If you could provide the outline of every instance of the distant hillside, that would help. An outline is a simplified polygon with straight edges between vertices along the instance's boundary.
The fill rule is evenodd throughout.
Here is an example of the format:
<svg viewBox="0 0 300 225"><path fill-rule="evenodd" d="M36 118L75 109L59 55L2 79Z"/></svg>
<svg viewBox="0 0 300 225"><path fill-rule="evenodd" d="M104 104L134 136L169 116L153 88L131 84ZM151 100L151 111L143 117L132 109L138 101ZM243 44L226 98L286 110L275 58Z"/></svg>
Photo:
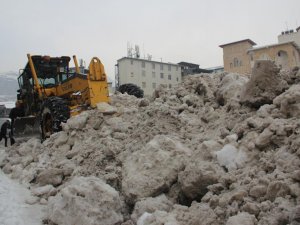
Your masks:
<svg viewBox="0 0 300 225"><path fill-rule="evenodd" d="M0 101L14 101L16 98L18 87L17 76L19 75L15 72L6 72L4 73L0 73Z"/></svg>

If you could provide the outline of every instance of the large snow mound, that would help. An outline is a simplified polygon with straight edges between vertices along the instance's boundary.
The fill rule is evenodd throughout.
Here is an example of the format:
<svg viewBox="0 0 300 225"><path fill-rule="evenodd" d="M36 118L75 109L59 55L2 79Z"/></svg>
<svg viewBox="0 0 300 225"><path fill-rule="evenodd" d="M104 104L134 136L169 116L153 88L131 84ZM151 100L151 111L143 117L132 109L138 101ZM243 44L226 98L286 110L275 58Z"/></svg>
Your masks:
<svg viewBox="0 0 300 225"><path fill-rule="evenodd" d="M0 156L0 168L13 178L18 179L30 188L38 200L48 205L49 210L47 216L48 221L57 224L69 224L77 218L76 224L89 224L98 223L131 225L136 224L236 224L243 220L249 224L294 224L298 221L300 197L300 157L299 88L296 70L281 72L270 62L263 63L254 70L250 78L237 74L199 74L186 77L181 84L168 90L162 86L158 87L151 99L140 99L124 94L112 95L110 104L101 104L98 109L89 110L63 124L63 131L54 134L42 144L36 139L7 148L6 152ZM78 218L77 212L82 212L82 216Z"/></svg>

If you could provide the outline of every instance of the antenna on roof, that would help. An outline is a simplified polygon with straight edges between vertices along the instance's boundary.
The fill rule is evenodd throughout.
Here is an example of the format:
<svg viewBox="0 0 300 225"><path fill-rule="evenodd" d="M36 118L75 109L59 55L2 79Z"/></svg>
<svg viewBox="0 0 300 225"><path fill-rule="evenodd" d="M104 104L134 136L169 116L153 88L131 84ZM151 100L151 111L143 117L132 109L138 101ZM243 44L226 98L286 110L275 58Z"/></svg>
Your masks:
<svg viewBox="0 0 300 225"><path fill-rule="evenodd" d="M140 50L138 45L135 45L135 48L136 58L140 58Z"/></svg>
<svg viewBox="0 0 300 225"><path fill-rule="evenodd" d="M288 25L287 20L285 23L286 27L286 31L288 31Z"/></svg>
<svg viewBox="0 0 300 225"><path fill-rule="evenodd" d="M132 54L133 50L133 49L130 43L131 42L127 42L127 57L128 57L132 58L133 56L133 52Z"/></svg>

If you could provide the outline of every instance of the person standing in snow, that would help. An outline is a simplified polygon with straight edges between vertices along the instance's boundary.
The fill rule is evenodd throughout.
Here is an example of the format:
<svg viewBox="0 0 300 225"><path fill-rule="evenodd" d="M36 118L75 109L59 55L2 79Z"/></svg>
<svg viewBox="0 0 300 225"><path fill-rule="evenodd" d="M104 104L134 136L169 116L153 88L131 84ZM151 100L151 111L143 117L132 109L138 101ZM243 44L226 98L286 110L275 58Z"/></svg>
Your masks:
<svg viewBox="0 0 300 225"><path fill-rule="evenodd" d="M14 133L13 130L15 119L18 117L23 117L25 114L24 109L22 103L22 101L18 100L17 100L15 105L16 107L11 109L9 116L9 117L11 120L11 137L13 140L14 141L13 137Z"/></svg>
<svg viewBox="0 0 300 225"><path fill-rule="evenodd" d="M10 139L11 146L13 143L14 145L14 140L11 135L11 125L9 120L8 120L2 124L1 128L0 139L1 142L3 138L5 142L5 147L7 147L7 141L9 137Z"/></svg>

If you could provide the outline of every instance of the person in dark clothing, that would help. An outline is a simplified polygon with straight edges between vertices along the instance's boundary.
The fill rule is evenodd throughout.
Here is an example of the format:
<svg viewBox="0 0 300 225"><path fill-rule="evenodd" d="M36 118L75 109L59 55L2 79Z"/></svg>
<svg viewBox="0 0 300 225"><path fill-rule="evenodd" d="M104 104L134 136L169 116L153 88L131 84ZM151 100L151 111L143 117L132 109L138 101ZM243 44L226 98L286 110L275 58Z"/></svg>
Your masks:
<svg viewBox="0 0 300 225"><path fill-rule="evenodd" d="M10 139L10 141L11 145L15 143L15 142L11 135L11 125L9 120L8 120L2 124L1 128L0 139L1 142L3 138L5 141L5 147L7 147L7 141L9 137Z"/></svg>
<svg viewBox="0 0 300 225"><path fill-rule="evenodd" d="M22 105L22 102L18 100L17 102L16 100L16 105L15 105L16 107L11 109L9 116L9 117L11 120L11 137L13 140L14 141L13 137L14 133L13 129L14 125L14 122L17 117L24 117L25 115L24 109Z"/></svg>

